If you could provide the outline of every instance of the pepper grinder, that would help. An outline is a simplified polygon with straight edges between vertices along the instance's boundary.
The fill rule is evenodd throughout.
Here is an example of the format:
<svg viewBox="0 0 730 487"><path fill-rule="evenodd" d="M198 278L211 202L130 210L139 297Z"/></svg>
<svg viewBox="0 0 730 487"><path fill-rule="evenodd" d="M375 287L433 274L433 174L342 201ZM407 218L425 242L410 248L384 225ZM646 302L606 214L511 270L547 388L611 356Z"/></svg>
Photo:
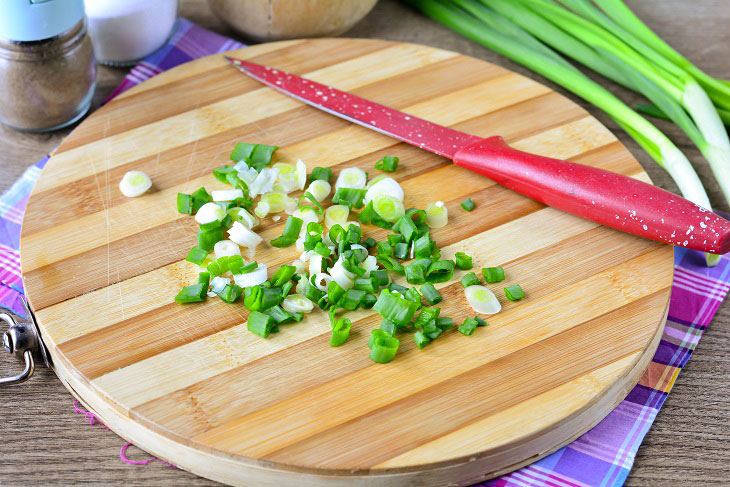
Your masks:
<svg viewBox="0 0 730 487"><path fill-rule="evenodd" d="M83 0L2 0L2 13L0 17L0 122L21 131L36 132L52 131L69 125L80 119L90 108L96 80L96 67L91 40L87 34Z"/></svg>

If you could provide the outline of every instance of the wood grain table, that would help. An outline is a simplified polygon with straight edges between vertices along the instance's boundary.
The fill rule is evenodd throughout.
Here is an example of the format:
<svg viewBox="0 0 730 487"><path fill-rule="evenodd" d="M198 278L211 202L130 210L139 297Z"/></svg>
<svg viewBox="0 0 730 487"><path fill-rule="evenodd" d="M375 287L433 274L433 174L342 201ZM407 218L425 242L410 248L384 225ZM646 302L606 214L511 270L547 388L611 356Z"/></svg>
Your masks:
<svg viewBox="0 0 730 487"><path fill-rule="evenodd" d="M50 371L40 369L29 383L13 389L0 389L0 471L0 485L73 485L77 484L138 485L209 485L213 483L157 462L146 466L128 466L117 458L124 440L99 426L90 427L73 411L72 398ZM730 485L730 447L730 400L725 392L730 386L730 305L724 304L680 377L640 450L626 486L697 485ZM730 43L730 9L726 0L634 0L628 2L659 34L711 74L730 80L730 67L726 53ZM347 35L421 43L455 51L491 61L555 87L541 78L423 17L393 0L381 0L377 7ZM55 147L68 131L39 135L22 134L0 126L0 191L7 189L26 167ZM729 210L705 162L686 137L670 124L657 122L660 128L672 137L691 159L710 194L712 204L722 210ZM665 173L649 158L606 116L572 96L611 129L636 156L656 183L675 192L676 187ZM181 14L209 29L232 35L210 12L204 0L184 0ZM94 103L96 108L126 74L125 70L102 67L99 72L99 81ZM638 102L639 98L605 81L599 81L630 103ZM2 357L0 375L16 367ZM129 454L133 459L147 457L144 453L130 449Z"/></svg>

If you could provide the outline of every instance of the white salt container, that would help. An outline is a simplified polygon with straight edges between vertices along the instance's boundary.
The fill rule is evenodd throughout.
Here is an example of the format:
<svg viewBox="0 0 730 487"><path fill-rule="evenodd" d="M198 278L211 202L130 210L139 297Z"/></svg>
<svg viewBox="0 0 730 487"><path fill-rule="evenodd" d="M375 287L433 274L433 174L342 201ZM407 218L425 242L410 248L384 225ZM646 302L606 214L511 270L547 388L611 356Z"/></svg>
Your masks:
<svg viewBox="0 0 730 487"><path fill-rule="evenodd" d="M152 53L164 45L171 34L178 14L178 0L85 0L85 9L88 20L88 28L97 61L103 64L121 66L133 64Z"/></svg>

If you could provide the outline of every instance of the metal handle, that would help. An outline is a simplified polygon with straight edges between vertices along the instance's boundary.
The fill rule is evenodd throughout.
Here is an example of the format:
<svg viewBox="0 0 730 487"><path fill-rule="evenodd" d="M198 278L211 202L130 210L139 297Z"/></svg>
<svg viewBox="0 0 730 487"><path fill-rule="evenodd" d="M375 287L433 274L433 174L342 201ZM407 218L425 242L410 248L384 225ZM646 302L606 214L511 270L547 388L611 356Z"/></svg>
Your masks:
<svg viewBox="0 0 730 487"><path fill-rule="evenodd" d="M34 317L24 299L23 302L27 318L23 318L10 310L0 311L0 323L5 323L9 327L2 337L3 347L9 353L17 356L23 360L25 365L23 372L10 377L0 378L0 387L20 384L26 381L33 375L35 368L34 354L38 354L39 357L46 366L50 366L47 351L41 339Z"/></svg>

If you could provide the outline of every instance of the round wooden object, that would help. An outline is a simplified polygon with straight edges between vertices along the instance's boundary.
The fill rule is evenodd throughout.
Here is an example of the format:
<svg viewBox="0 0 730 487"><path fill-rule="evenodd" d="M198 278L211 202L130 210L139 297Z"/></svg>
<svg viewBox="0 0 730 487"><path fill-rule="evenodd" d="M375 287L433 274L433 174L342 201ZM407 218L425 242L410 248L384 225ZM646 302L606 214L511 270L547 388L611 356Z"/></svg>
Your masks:
<svg viewBox="0 0 730 487"><path fill-rule="evenodd" d="M599 422L635 385L658 344L669 296L673 267L672 248L611 230L538 204L429 153L312 108L250 80L217 55L174 68L134 88L94 113L65 140L46 166L30 198L22 235L22 268L29 297L60 378L119 435L158 456L195 473L227 483L251 486L317 486L467 485L510 470L552 452ZM431 233L447 258L461 250L474 257L476 268L503 265L508 279L491 287L503 303L503 311L468 338L452 329L420 352L405 334L398 355L390 365L375 364L368 359L367 338L381 321L373 312L352 312L353 330L345 346L329 348L330 327L325 313L317 312L265 340L246 330L247 310L240 304L228 305L216 299L192 306L172 302L178 290L196 279L196 269L183 259L196 242L194 218L176 212L176 193L223 187L210 172L224 163L237 140L279 145L278 159L340 169L356 165L374 175L373 164L385 154L401 158L396 177L407 192L406 207L424 207L429 201L444 200L449 210L450 224ZM235 55L297 73L445 125L482 136L501 134L519 149L580 162L648 180L638 163L608 130L576 104L536 82L480 60L424 46L371 40L322 39L265 44L237 51ZM441 288L441 314L457 323L474 314L465 301L459 273ZM151 175L154 189L140 198L127 199L117 189L124 172L135 169ZM263 243L255 258L273 270L298 256L295 248L274 249ZM260 231L266 242L280 234L284 221L265 220ZM520 302L506 301L502 287L520 283L528 295ZM465 213L458 204L470 196L477 207ZM383 240L385 231L368 227L366 233Z"/></svg>

